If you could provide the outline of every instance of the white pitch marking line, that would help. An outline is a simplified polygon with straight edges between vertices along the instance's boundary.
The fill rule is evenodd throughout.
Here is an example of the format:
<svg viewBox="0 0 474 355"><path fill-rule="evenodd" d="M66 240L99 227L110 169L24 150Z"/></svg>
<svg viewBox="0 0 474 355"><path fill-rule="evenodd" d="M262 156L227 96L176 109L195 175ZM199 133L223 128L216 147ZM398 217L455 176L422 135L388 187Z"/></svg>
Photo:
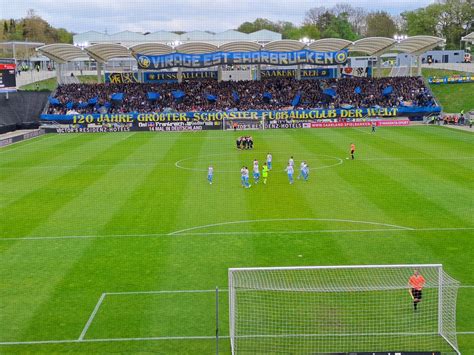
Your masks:
<svg viewBox="0 0 474 355"><path fill-rule="evenodd" d="M377 158L360 158L356 160L367 161L381 161L385 160L389 161L394 160L437 160L441 161L448 160L470 160L474 159L474 157L437 157L429 158L431 157L419 158L412 158L406 157L408 158L398 157L381 157Z"/></svg>
<svg viewBox="0 0 474 355"><path fill-rule="evenodd" d="M178 340L208 340L215 339L215 336L172 336L168 337L148 337L126 338L87 339L81 340L55 340L33 341L11 342L0 342L0 346L27 345L57 344L77 343L116 342L144 341L155 341ZM458 335L474 335L474 331L463 331L461 332L457 332ZM229 336L224 335L219 338L225 339L229 339Z"/></svg>
<svg viewBox="0 0 474 355"><path fill-rule="evenodd" d="M194 293L215 293L216 291L215 289L212 289L208 290L163 290L141 291L135 291L113 292L107 292L106 295L129 295L150 294L173 294ZM227 289L218 289L219 292L227 292Z"/></svg>
<svg viewBox="0 0 474 355"><path fill-rule="evenodd" d="M92 313L89 318L80 335L78 339L78 341L83 341L86 334L89 328L93 321L93 320L97 313L101 305L107 294L106 293L102 293Z"/></svg>
<svg viewBox="0 0 474 355"><path fill-rule="evenodd" d="M345 229L323 230L293 230L289 231L285 230L275 231L263 231L221 232L195 232L187 233L183 232L178 234L163 233L147 234L98 235L59 236L53 237L44 237L40 236L36 237L22 237L4 238L0 237L0 242L15 241L67 240L84 239L101 239L124 238L152 238L165 237L202 236L225 235L249 235L272 234L305 234L328 233L360 233L383 232L406 231L420 232L425 231L457 231L474 230L474 227L450 227L446 228L419 228L403 229L399 228L369 229Z"/></svg>
<svg viewBox="0 0 474 355"><path fill-rule="evenodd" d="M169 233L169 235L175 235L186 232L194 230L212 227L228 225L239 224L259 223L266 222L291 221L313 221L332 222L355 223L361 224L376 225L388 227L397 228L401 230L413 230L413 228L408 227L382 223L366 221L362 221L341 219L303 218L284 218L280 219L267 219L249 220L235 221L223 222L188 228L176 231Z"/></svg>

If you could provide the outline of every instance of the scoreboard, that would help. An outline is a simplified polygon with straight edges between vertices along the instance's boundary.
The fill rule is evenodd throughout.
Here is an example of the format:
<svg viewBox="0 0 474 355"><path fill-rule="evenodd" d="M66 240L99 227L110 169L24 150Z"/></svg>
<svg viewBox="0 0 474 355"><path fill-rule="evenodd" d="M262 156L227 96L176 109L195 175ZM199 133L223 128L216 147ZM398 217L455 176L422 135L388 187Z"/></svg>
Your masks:
<svg viewBox="0 0 474 355"><path fill-rule="evenodd" d="M16 91L16 68L15 64L4 64L0 63L0 92L3 92Z"/></svg>

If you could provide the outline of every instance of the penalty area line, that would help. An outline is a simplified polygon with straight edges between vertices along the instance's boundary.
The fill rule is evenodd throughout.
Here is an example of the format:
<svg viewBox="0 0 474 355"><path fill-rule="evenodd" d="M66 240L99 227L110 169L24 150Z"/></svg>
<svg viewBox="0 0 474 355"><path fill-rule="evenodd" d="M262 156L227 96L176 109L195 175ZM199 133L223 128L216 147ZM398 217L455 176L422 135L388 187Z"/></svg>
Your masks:
<svg viewBox="0 0 474 355"><path fill-rule="evenodd" d="M78 341L83 341L86 334L96 315L99 310L99 309L107 294L106 293L102 293L92 313L89 318L80 335L78 339Z"/></svg>

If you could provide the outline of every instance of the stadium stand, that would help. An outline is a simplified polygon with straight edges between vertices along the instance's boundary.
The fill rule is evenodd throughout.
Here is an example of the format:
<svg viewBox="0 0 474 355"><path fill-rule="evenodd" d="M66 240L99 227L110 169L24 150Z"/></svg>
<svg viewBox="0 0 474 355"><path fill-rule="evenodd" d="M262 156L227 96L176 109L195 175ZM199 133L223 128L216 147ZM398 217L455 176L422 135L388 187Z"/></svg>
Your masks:
<svg viewBox="0 0 474 355"><path fill-rule="evenodd" d="M19 91L14 93L10 93L7 100L6 95L0 95L0 134L20 129L33 129L39 127L39 118L44 108L49 92L23 92Z"/></svg>
<svg viewBox="0 0 474 355"><path fill-rule="evenodd" d="M282 78L259 81L219 82L211 80L188 81L181 83L146 84L138 83L116 84L72 84L59 86L54 97L49 98L48 114L156 112L171 110L183 112L199 111L258 110L275 110L296 107L303 109L324 108L348 108L412 106L432 106L437 105L422 78L413 77L371 78L351 78L320 80L297 80L290 78Z"/></svg>

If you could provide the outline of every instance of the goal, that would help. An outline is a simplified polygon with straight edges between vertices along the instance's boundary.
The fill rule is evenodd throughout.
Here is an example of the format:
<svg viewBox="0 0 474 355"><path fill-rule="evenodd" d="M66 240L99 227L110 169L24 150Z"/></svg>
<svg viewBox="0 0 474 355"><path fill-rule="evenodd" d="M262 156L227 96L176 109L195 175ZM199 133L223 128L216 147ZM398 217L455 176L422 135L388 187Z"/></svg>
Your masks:
<svg viewBox="0 0 474 355"><path fill-rule="evenodd" d="M230 335L232 354L263 353L309 354L335 352L420 351L437 351L443 353L459 354L456 332L456 302L459 283L443 271L442 265L372 265L368 266L335 266L248 268L229 268ZM409 292L408 280L416 268L426 280L421 299L415 312L412 298Z"/></svg>

